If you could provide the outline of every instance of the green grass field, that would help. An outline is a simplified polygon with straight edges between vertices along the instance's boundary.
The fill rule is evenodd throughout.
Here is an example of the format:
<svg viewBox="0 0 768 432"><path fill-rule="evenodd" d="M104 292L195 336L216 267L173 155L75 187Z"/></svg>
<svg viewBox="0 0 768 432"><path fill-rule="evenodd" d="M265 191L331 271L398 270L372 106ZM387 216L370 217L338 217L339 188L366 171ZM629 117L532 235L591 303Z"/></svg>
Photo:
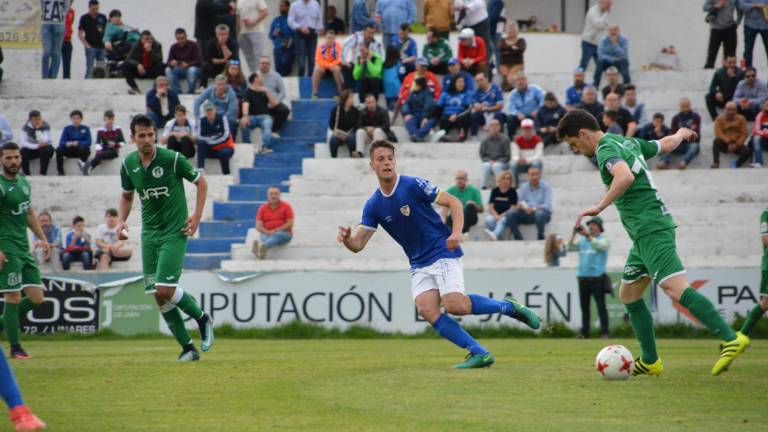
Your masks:
<svg viewBox="0 0 768 432"><path fill-rule="evenodd" d="M268 431L272 430L353 431L452 431L456 430L579 431L768 430L768 342L758 339L726 374L715 378L708 373L717 356L716 340L659 340L659 348L667 369L660 378L641 377L622 382L603 382L593 368L594 356L607 342L600 340L546 339L495 339L482 341L496 354L497 362L491 369L456 371L449 367L463 358L461 351L442 340L249 340L223 339L197 364L176 364L177 347L172 339L110 340L31 340L24 345L35 359L12 362L28 403L49 425L50 431ZM638 355L639 349L633 340L611 340L624 344ZM0 431L10 430L10 424L0 419Z"/></svg>

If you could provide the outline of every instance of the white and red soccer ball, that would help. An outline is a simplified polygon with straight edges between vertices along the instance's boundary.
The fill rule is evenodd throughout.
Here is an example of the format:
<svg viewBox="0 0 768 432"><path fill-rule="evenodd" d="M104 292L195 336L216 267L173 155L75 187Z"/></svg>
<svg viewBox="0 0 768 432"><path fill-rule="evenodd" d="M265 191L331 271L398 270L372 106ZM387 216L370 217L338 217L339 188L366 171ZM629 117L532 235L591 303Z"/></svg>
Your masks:
<svg viewBox="0 0 768 432"><path fill-rule="evenodd" d="M619 345L609 345L601 350L597 355L595 362L596 369L603 379L608 380L625 380L630 377L634 366L634 362L632 354L626 347Z"/></svg>

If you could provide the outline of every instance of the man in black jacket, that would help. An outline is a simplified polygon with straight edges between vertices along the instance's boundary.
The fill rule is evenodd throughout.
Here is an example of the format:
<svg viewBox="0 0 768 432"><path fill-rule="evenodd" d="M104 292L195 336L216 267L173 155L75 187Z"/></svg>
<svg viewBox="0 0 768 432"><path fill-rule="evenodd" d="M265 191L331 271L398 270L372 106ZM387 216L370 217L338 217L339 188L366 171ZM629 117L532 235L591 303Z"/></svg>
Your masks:
<svg viewBox="0 0 768 432"><path fill-rule="evenodd" d="M169 80L166 76L161 76L156 79L154 88L147 93L146 98L147 116L151 118L155 124L156 129L162 130L167 122L175 117L175 113L176 107L180 105L180 101L178 96L173 90L169 89Z"/></svg>
<svg viewBox="0 0 768 432"><path fill-rule="evenodd" d="M367 152L367 147L374 141L385 140L396 141L395 137L390 128L388 111L382 107L378 106L376 97L371 94L367 94L364 99L365 108L360 112L358 127L356 133L356 146L359 151Z"/></svg>
<svg viewBox="0 0 768 432"><path fill-rule="evenodd" d="M230 39L230 32L228 27L223 24L219 24L216 28L216 38L209 41L205 47L203 63L203 71L204 79L211 79L224 72L227 65L230 60L239 60L238 53L238 48L234 42Z"/></svg>
<svg viewBox="0 0 768 432"><path fill-rule="evenodd" d="M723 108L727 102L732 100L738 83L744 78L744 71L738 68L737 64L737 60L735 56L725 57L724 66L717 70L713 77L707 94L705 98L708 111L713 121L717 118L717 107Z"/></svg>
<svg viewBox="0 0 768 432"><path fill-rule="evenodd" d="M123 65L123 73L129 86L131 87L130 94L141 94L135 79L140 78L153 79L159 76L163 75L165 67L163 60L162 47L160 43L156 41L150 31L144 30L139 41L133 46L126 60Z"/></svg>

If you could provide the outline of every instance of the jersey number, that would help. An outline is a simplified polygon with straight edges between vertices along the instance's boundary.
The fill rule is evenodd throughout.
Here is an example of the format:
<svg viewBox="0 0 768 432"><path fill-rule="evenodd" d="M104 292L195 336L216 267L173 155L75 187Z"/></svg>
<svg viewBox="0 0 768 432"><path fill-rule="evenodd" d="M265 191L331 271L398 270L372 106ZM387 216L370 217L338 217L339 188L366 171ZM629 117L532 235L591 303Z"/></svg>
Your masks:
<svg viewBox="0 0 768 432"><path fill-rule="evenodd" d="M641 155L640 157L636 158L631 168L631 171L636 174L644 174L648 181L650 186L655 192L656 198L661 204L660 208L662 215L667 215L670 213L659 192L654 182L652 175L648 169L647 163Z"/></svg>

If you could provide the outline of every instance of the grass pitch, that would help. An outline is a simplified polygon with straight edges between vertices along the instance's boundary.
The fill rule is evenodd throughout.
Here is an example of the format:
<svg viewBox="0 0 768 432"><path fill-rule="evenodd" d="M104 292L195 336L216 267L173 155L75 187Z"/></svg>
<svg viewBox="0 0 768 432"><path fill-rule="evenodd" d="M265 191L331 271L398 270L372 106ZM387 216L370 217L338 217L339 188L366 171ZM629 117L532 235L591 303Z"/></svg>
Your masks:
<svg viewBox="0 0 768 432"><path fill-rule="evenodd" d="M219 339L213 351L196 364L176 364L177 345L169 339L85 340L31 340L24 345L35 359L12 362L28 404L48 423L50 431L269 431L273 430L352 431L449 431L460 430L581 431L766 430L768 426L768 342L759 339L722 377L710 377L710 369L718 354L716 340L659 340L658 347L667 367L660 378L641 377L622 382L602 382L593 367L595 354L607 343L601 340L544 339L508 339L482 340L498 359L491 369L458 371L449 367L463 359L462 352L445 341L435 339L413 340L255 340ZM636 356L640 352L635 341L611 340L628 346ZM10 430L10 424L0 419L0 431Z"/></svg>

